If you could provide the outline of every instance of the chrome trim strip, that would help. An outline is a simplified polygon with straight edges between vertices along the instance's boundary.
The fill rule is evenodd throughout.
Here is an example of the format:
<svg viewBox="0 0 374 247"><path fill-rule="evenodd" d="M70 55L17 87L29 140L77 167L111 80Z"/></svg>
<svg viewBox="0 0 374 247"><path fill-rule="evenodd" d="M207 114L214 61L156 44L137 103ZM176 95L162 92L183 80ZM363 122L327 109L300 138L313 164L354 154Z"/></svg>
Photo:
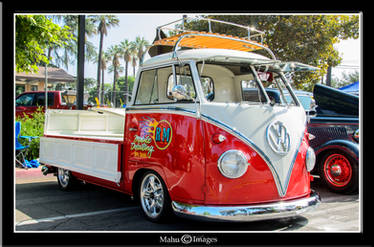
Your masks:
<svg viewBox="0 0 374 247"><path fill-rule="evenodd" d="M133 114L148 113L163 113L166 111L171 112L174 114L186 115L187 116L195 117L197 116L197 112L194 110L187 109L176 106L165 106L161 107L154 108L150 107L129 107L126 112L127 113Z"/></svg>
<svg viewBox="0 0 374 247"><path fill-rule="evenodd" d="M214 206L194 205L182 203L174 201L172 203L172 207L175 214L180 216L199 220L210 221L227 221L246 222L280 218L291 217L301 214L314 208L319 204L321 200L319 194L313 190L309 196L304 198L257 205L227 206Z"/></svg>

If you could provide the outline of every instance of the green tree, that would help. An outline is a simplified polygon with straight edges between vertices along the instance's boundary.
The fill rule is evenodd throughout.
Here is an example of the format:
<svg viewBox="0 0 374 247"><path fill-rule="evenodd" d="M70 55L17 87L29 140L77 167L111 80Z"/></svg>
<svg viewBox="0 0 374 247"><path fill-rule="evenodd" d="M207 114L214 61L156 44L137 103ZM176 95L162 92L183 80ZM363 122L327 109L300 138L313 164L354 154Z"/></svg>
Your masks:
<svg viewBox="0 0 374 247"><path fill-rule="evenodd" d="M135 40L134 46L135 44L137 55L136 53L140 66L143 62L143 56L145 52L147 47L149 46L149 42L142 37L138 36L137 36Z"/></svg>
<svg viewBox="0 0 374 247"><path fill-rule="evenodd" d="M96 80L93 78L84 78L84 86L85 90L91 89L96 84Z"/></svg>
<svg viewBox="0 0 374 247"><path fill-rule="evenodd" d="M126 92L130 95L129 100L131 100L131 95L133 88L135 80L135 77L131 76L128 76L127 78L124 76L122 76L118 78L118 88L120 93L121 91L120 98L121 98L123 103L126 104L127 104L127 97ZM126 84L127 82L127 86Z"/></svg>
<svg viewBox="0 0 374 247"><path fill-rule="evenodd" d="M119 72L124 69L120 67L120 61L119 59L121 55L121 51L122 51L119 45L114 45L110 47L108 51L109 54L112 58L112 65L109 69L113 71L114 75L113 82L113 90L112 88L113 94L112 101L115 107L116 105L116 83L119 76Z"/></svg>
<svg viewBox="0 0 374 247"><path fill-rule="evenodd" d="M122 51L122 55L125 62L125 69L124 86L124 92L127 93L128 93L128 65L131 60L131 43L126 39L120 43L120 48ZM124 103L127 104L127 97L124 98Z"/></svg>
<svg viewBox="0 0 374 247"><path fill-rule="evenodd" d="M70 30L67 26L61 27L57 24L54 23L44 15L16 15L16 71L19 72L23 71L27 72L38 71L37 65L42 63L47 64L49 63L48 54L45 54L48 49L52 47L61 47L65 45L74 38Z"/></svg>
<svg viewBox="0 0 374 247"><path fill-rule="evenodd" d="M317 73L299 74L294 75L293 80L297 88L308 88L321 80L321 79L327 72L328 66L337 66L342 60L337 50L334 49L333 45L344 39L352 38L357 39L359 36L359 15L237 15L233 16L227 15L210 15L209 18L227 21L249 26L253 26L257 29L266 32L263 37L263 41L274 53L279 60L288 61L296 61L312 65L321 68ZM212 24L213 32L229 34L242 37L247 37L247 31L236 28L229 28L221 24ZM208 31L207 23L197 22L188 22L185 27ZM260 41L259 36L255 40Z"/></svg>
<svg viewBox="0 0 374 247"><path fill-rule="evenodd" d="M135 69L137 65L137 57L138 52L136 43L133 41L131 42L130 43L131 64L133 68L133 75L135 78Z"/></svg>
<svg viewBox="0 0 374 247"><path fill-rule="evenodd" d="M70 31L73 35L74 39L59 49L54 49L54 53L52 56L54 59L54 61L59 68L62 65L68 69L69 64L74 64L77 58L78 44L77 39L78 41L78 15L54 15L49 17L52 19L62 23L69 28ZM95 19L91 16L86 18L85 31L85 57L86 61L97 61L96 57L97 57L96 47L87 38L97 34L97 29L94 24Z"/></svg>
<svg viewBox="0 0 374 247"><path fill-rule="evenodd" d="M342 78L337 78L333 77L332 80L332 87L339 88L353 83L357 81L359 81L359 72L357 71L355 71L350 73L344 72L342 74Z"/></svg>
<svg viewBox="0 0 374 247"><path fill-rule="evenodd" d="M98 57L97 82L97 97L100 97L100 83L101 61L103 46L103 39L105 35L106 37L109 28L120 25L119 24L119 18L114 15L101 15L97 16L92 16L97 24L98 24L98 31L100 36L99 43L99 53Z"/></svg>
<svg viewBox="0 0 374 247"><path fill-rule="evenodd" d="M101 60L101 90L100 88L101 93L99 98L101 99L101 102L99 103L103 104L104 100L104 87L105 81L104 79L105 71L107 68L107 64L111 59L111 53L110 55L109 51L107 51L103 53L100 62Z"/></svg>

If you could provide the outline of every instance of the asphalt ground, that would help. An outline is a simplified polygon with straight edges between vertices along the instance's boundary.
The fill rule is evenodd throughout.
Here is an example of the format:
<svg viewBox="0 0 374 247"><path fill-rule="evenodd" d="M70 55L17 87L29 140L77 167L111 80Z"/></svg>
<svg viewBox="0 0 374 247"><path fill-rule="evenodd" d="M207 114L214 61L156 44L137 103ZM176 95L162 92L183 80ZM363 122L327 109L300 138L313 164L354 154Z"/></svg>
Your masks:
<svg viewBox="0 0 374 247"><path fill-rule="evenodd" d="M320 194L322 202L315 210L307 212L302 215L293 218L244 223L217 223L201 222L175 217L165 224L158 224L147 221L142 215L138 203L133 201L127 195L97 186L86 184L77 186L73 191L65 192L58 189L56 177L51 174L46 176L42 175L39 168L33 168L27 170L16 168L15 185L15 216L14 229L16 233L31 232L132 232L136 233L153 232L272 232L306 232L329 233L359 233L362 229L360 215L361 211L359 195L343 195L330 192L317 181L312 183L312 187Z"/></svg>

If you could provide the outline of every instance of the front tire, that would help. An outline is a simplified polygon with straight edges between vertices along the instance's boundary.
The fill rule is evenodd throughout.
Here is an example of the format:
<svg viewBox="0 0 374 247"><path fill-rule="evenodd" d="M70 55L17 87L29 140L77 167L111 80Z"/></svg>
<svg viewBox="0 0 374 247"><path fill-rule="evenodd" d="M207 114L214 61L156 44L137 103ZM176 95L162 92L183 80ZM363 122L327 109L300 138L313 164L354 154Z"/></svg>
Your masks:
<svg viewBox="0 0 374 247"><path fill-rule="evenodd" d="M319 167L319 173L325 185L332 191L337 193L350 194L357 193L358 187L358 162L344 152L339 150L333 150L324 154L320 162Z"/></svg>
<svg viewBox="0 0 374 247"><path fill-rule="evenodd" d="M171 215L171 201L166 187L160 176L154 172L151 171L144 174L141 180L139 191L139 198L142 211L147 220L154 222L161 222L167 220Z"/></svg>

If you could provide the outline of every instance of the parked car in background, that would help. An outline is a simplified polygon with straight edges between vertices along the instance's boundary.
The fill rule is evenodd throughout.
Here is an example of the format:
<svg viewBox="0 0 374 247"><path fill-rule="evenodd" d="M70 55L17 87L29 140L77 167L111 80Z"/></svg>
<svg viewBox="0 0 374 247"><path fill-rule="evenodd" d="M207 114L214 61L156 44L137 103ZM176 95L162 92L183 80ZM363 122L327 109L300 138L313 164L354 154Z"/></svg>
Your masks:
<svg viewBox="0 0 374 247"><path fill-rule="evenodd" d="M313 91L314 98L316 102L316 115L310 118L308 125L308 132L316 137L309 142L316 154L316 164L312 173L319 175L321 179L327 186L331 190L335 192L348 193L354 193L358 191L359 152L359 97L321 84L316 84Z"/></svg>
<svg viewBox="0 0 374 247"><path fill-rule="evenodd" d="M313 98L313 93L305 91L299 90L294 90L295 95L297 96L300 102L305 110L306 111L311 114L315 114L315 102ZM272 104L285 104L285 101L288 104L292 102L292 98L290 94L289 94L287 90L283 90L283 92L285 100L283 100L281 94L279 90L275 88L265 88L266 91L269 97L272 102ZM243 89L243 96L245 100L246 101L250 101L257 97L258 91L257 89L251 88L246 88L248 89ZM265 98L262 94L262 100L265 101Z"/></svg>
<svg viewBox="0 0 374 247"><path fill-rule="evenodd" d="M308 116L308 122L307 127L308 131L311 135L310 146L315 150L316 156L316 164L311 173L320 177L323 182L330 190L340 193L357 193L358 185L359 135L359 116L358 104L359 97L321 84L315 85L313 93L299 90L294 90L294 92L303 106ZM279 90L266 87L266 91L273 104L285 104L284 101L288 102L292 97L283 90L284 100ZM247 101L257 96L259 90L247 89L242 92Z"/></svg>
<svg viewBox="0 0 374 247"><path fill-rule="evenodd" d="M42 107L44 112L45 102L45 91L33 91L29 92L25 92L21 94L16 97L16 117L23 117L25 114L29 116L36 111L38 107ZM48 108L53 109L75 109L76 107L75 103L76 95L73 91L48 91ZM85 104L84 108L87 109L89 105Z"/></svg>

